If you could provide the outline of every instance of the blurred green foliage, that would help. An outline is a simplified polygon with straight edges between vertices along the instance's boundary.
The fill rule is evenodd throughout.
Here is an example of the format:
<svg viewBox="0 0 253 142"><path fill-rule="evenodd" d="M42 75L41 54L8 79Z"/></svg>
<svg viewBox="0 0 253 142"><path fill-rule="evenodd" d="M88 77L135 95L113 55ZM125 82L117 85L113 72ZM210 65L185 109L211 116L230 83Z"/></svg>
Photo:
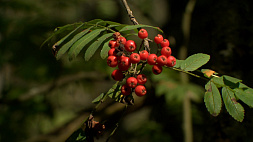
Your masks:
<svg viewBox="0 0 253 142"><path fill-rule="evenodd" d="M51 44L39 48L44 40L51 35L55 28L67 24L94 19L100 19L118 22L125 24L131 24L123 6L120 1L106 0L74 0L70 1L64 0L1 0L0 5L0 142L25 141L63 141L72 133L79 128L84 119L79 119L84 113L89 113L93 106L91 102L100 94L107 91L114 82L110 78L110 73L112 69L107 67L105 61L99 57L99 53L86 63L81 55L70 63L65 56L57 62L51 51L51 47L57 39L52 40ZM219 1L204 0L197 2L192 17L190 46L188 50L190 55L201 52L211 55L210 61L206 66L222 74L226 74L242 79L248 86L253 87L253 66L249 65L253 54L253 17L253 2L249 0L239 0L231 1L227 0ZM147 68L144 72L150 77L147 85L149 94L144 98L137 98L135 102L143 101L140 105L132 106L119 128L111 140L124 142L135 141L183 141L182 120L182 104L179 98L183 96L180 90L173 90L173 86L180 86L178 73L168 70L159 76L151 76L151 69ZM224 108L219 117L212 117L206 109L201 95L205 81L190 77L191 83L184 88L190 88L196 95L196 101L192 101L193 129L194 141L198 142L203 141L240 141L245 142L252 141L253 117L252 109L242 104L246 111L244 121L240 123L231 118ZM129 0L130 5L139 23L160 27L164 32L164 36L170 40L173 53L176 56L183 41L181 25L182 15L187 1L168 0ZM106 120L105 124L108 131L103 135L106 137L115 124L119 114L116 112L112 114L107 110L100 110L96 116L101 120ZM150 29L150 38L158 33ZM134 123L131 128L127 125L136 121L141 123ZM104 105L111 106L110 102ZM165 84L169 87L160 86Z"/></svg>

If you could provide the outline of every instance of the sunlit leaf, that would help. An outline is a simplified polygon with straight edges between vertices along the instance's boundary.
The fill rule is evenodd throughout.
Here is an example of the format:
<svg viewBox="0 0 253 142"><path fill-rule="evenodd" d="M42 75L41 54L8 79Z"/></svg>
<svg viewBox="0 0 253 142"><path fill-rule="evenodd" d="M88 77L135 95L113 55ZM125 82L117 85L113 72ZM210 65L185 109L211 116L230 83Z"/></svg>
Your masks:
<svg viewBox="0 0 253 142"><path fill-rule="evenodd" d="M183 70L188 71L193 71L197 69L205 64L209 61L210 57L209 55L201 53L197 53L199 54L195 54L190 56L182 63L180 68Z"/></svg>
<svg viewBox="0 0 253 142"><path fill-rule="evenodd" d="M181 64L186 60L182 60L176 59L176 65L173 67L178 68L180 68Z"/></svg>
<svg viewBox="0 0 253 142"><path fill-rule="evenodd" d="M235 96L234 97L234 92L228 87L223 87L222 90L222 97L226 108L229 114L236 120L240 122L242 122L244 118L244 109L241 104L237 102Z"/></svg>
<svg viewBox="0 0 253 142"><path fill-rule="evenodd" d="M108 55L109 50L111 49L108 45L110 40L112 40L112 38L110 39L106 42L104 44L101 50L100 55L102 59L105 59Z"/></svg>
<svg viewBox="0 0 253 142"><path fill-rule="evenodd" d="M107 33L109 34L105 34L92 43L86 51L85 56L85 60L87 61L93 56L95 52L100 46L104 41L110 37L112 37L113 33Z"/></svg>
<svg viewBox="0 0 253 142"><path fill-rule="evenodd" d="M216 76L211 79L211 80L217 87L221 87L225 86L225 85L223 81L223 77L218 77Z"/></svg>
<svg viewBox="0 0 253 142"><path fill-rule="evenodd" d="M221 96L219 91L215 84L213 82L209 81L205 86L206 91L204 97L204 101L207 109L210 113L210 114L214 116L218 116L221 110L222 104Z"/></svg>
<svg viewBox="0 0 253 142"><path fill-rule="evenodd" d="M68 51L70 47L78 40L86 34L87 34L92 27L91 27L87 29L82 31L74 36L73 38L61 47L56 56L57 59L61 59L60 58L63 54L67 52L67 49Z"/></svg>
<svg viewBox="0 0 253 142"><path fill-rule="evenodd" d="M82 24L83 26L83 23L81 22L78 23L68 24L64 26L55 28L55 30L53 34L42 43L41 47L46 43L50 41L53 37L62 33L66 31L69 31L76 30L81 27Z"/></svg>
<svg viewBox="0 0 253 142"><path fill-rule="evenodd" d="M72 47L70 49L68 55L69 53L70 58L75 57L79 54L84 47L91 41L95 39L93 38L96 38L101 32L105 30L104 28L102 29L97 29L92 31L84 36L74 43Z"/></svg>

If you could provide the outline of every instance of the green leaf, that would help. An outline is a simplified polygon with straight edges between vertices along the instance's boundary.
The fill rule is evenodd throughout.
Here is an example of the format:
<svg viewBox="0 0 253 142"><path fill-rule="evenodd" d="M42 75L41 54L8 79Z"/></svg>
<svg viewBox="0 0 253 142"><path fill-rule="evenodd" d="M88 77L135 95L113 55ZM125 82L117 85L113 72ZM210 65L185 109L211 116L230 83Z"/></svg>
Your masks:
<svg viewBox="0 0 253 142"><path fill-rule="evenodd" d="M63 38L59 40L59 41L54 44L54 46L58 46L62 43L68 38L82 26L83 26L83 24L79 26L68 34Z"/></svg>
<svg viewBox="0 0 253 142"><path fill-rule="evenodd" d="M229 76L225 75L223 75L224 79L233 83L243 82L242 81L242 80Z"/></svg>
<svg viewBox="0 0 253 142"><path fill-rule="evenodd" d="M204 97L204 101L207 109L210 113L210 114L214 116L218 116L221 110L222 104L221 96L219 91L215 84L211 81L209 81L205 86L206 91Z"/></svg>
<svg viewBox="0 0 253 142"><path fill-rule="evenodd" d="M85 60L87 61L93 56L95 52L100 46L104 41L110 37L112 37L113 33L107 33L109 34L105 34L99 38L94 42L93 42L90 46L86 51L85 56Z"/></svg>
<svg viewBox="0 0 253 142"><path fill-rule="evenodd" d="M84 24L81 22L78 23L68 24L64 26L55 28L55 29L54 33L41 44L41 47L46 43L50 41L53 37L66 31L68 31L75 30L79 28Z"/></svg>
<svg viewBox="0 0 253 142"><path fill-rule="evenodd" d="M121 30L120 28L119 32L126 32L124 31L134 30L139 28L143 28L147 27L155 29L161 32L164 32L158 27L157 27L146 25L128 25L124 26Z"/></svg>
<svg viewBox="0 0 253 142"><path fill-rule="evenodd" d="M90 41L94 40L94 38L96 38L101 32L105 30L105 28L101 29L96 29L87 34L74 43L72 47L70 49L68 55L69 53L70 58L74 57L72 56L76 57L81 51Z"/></svg>
<svg viewBox="0 0 253 142"><path fill-rule="evenodd" d="M87 29L82 31L74 36L73 38L61 47L56 56L57 60L61 58L61 57L74 43L86 34L87 34L92 27L91 27Z"/></svg>
<svg viewBox="0 0 253 142"><path fill-rule="evenodd" d="M210 57L209 55L201 53L197 53L199 54L195 54L188 57L181 65L181 69L187 71L193 71L197 69L205 64L209 61Z"/></svg>
<svg viewBox="0 0 253 142"><path fill-rule="evenodd" d="M101 93L98 97L93 100L92 103L96 104L100 102L103 98L105 96L104 93Z"/></svg>
<svg viewBox="0 0 253 142"><path fill-rule="evenodd" d="M213 77L211 80L218 88L221 87L225 86L224 82L223 81L223 77Z"/></svg>
<svg viewBox="0 0 253 142"><path fill-rule="evenodd" d="M241 104L237 102L235 96L234 97L234 92L228 87L223 87L222 90L222 97L226 108L229 114L236 120L240 122L242 122L244 118L244 109Z"/></svg>
<svg viewBox="0 0 253 142"><path fill-rule="evenodd" d="M108 45L110 41L110 40L114 39L112 38L110 39L106 42L104 44L101 50L100 55L102 59L105 59L108 55L108 51L111 49Z"/></svg>
<svg viewBox="0 0 253 142"><path fill-rule="evenodd" d="M173 67L178 68L180 68L181 64L186 60L182 60L176 59L176 65Z"/></svg>
<svg viewBox="0 0 253 142"><path fill-rule="evenodd" d="M253 107L253 90L252 88L248 88L244 90L242 89L236 88L234 89L236 97L242 101L246 104L251 107Z"/></svg>

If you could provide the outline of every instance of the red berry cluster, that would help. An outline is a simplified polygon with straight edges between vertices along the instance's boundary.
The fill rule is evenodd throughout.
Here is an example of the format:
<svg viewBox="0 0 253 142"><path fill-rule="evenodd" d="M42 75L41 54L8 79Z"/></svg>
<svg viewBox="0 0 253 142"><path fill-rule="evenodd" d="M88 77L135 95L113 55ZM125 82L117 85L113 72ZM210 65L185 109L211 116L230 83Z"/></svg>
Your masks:
<svg viewBox="0 0 253 142"><path fill-rule="evenodd" d="M135 41L131 40L126 40L126 38L122 36L118 31L113 34L113 40L109 41L109 47L111 48L108 53L107 64L111 67L119 67L113 71L111 75L113 79L117 81L122 81L125 77L127 82L121 87L121 92L125 97L131 94L134 89L136 96L144 96L146 93L146 89L144 85L147 81L147 77L143 74L141 72L146 64L153 65L152 72L157 75L161 73L163 69L162 66L173 67L176 63L175 57L171 56L171 49L168 44L170 44L168 40L163 38L163 36L159 34L154 38L154 42L158 45L158 50L157 54L151 54L149 50L144 47L144 50L140 50L142 46L139 47L137 53L135 52L137 48ZM144 29L140 29L137 36L141 39L144 39L148 37L148 32ZM137 70L137 66L141 66L138 72Z"/></svg>

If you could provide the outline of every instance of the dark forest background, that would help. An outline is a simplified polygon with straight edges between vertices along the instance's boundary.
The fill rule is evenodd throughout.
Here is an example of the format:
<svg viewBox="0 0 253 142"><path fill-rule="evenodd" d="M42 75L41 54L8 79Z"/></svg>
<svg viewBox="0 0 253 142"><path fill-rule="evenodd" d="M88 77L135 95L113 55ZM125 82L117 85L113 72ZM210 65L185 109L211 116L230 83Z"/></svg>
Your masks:
<svg viewBox="0 0 253 142"><path fill-rule="evenodd" d="M83 55L70 62L66 56L60 60L56 60L52 53L51 47L46 45L40 48L41 44L52 34L55 28L80 21L84 22L94 19L100 19L113 21L125 24L132 24L120 0L115 0L0 0L0 138L0 142L41 141L62 142L78 129L94 106L91 101L102 92L106 92L114 82L110 77L112 69L107 66L106 61L99 58L99 53L88 62L84 62ZM221 74L229 75L243 80L249 87L253 87L253 68L252 64L253 46L253 0L222 0L218 1L206 0L197 0L192 15L189 44L187 52L188 56L197 53L205 53L211 55L210 62L203 68L210 68ZM135 142L139 141L152 142L156 141L169 142L175 142L184 141L183 120L183 94L180 90L179 73L168 70L164 71L160 76L152 76L149 68L145 72L149 75L148 94L142 98L136 98L135 103L125 114L115 135L111 138L111 142ZM252 132L253 128L253 109L242 103L245 109L245 120L241 123L236 121L228 114L224 106L221 113L218 117L211 116L207 110L203 101L205 81L190 76L190 81L187 85L196 94L191 103L192 114L193 138L195 142L209 141L224 142L253 142ZM129 5L139 23L160 27L164 32L163 36L170 40L174 56L178 57L179 52L184 40L182 25L183 14L187 4L188 0L128 0ZM105 141L118 120L124 105L110 101L102 106L95 115L95 120L104 121L106 125L106 131L101 139L96 141ZM154 37L158 32L147 28L150 37ZM167 88L162 87L160 82L167 83Z"/></svg>

